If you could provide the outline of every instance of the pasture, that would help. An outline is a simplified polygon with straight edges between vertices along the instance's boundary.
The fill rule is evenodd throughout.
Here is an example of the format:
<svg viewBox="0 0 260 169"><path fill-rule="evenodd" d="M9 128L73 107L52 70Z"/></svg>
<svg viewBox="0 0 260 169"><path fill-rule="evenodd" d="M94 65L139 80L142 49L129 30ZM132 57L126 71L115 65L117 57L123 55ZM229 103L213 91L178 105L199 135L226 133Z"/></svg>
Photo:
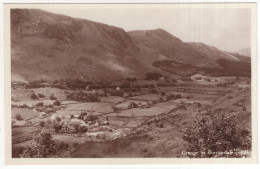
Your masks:
<svg viewBox="0 0 260 169"><path fill-rule="evenodd" d="M136 108L124 110L120 111L122 112L116 113L112 113L107 116L112 116L129 117L147 117L156 116L160 114L164 113L168 111L169 110L165 108L153 107L151 108L143 108L145 109Z"/></svg>
<svg viewBox="0 0 260 169"><path fill-rule="evenodd" d="M39 112L35 111L25 108L13 108L12 111L12 118L15 118L17 114L20 114L23 120L27 120L39 117Z"/></svg>

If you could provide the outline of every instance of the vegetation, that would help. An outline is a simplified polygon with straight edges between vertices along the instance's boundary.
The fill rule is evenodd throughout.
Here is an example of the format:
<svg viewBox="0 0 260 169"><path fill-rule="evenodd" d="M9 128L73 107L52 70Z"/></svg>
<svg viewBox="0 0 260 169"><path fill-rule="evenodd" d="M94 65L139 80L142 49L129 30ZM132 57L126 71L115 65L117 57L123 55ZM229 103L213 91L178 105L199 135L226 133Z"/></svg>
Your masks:
<svg viewBox="0 0 260 169"><path fill-rule="evenodd" d="M59 142L52 139L52 134L45 131L41 131L39 130L35 132L34 137L34 144L31 145L26 148L20 148L18 152L19 153L13 154L14 157L29 158L41 158L54 157L58 157L60 156L62 152L66 151L69 149L69 145L63 142Z"/></svg>
<svg viewBox="0 0 260 169"><path fill-rule="evenodd" d="M16 114L15 117L15 119L20 121L21 119L22 121L22 117L21 114Z"/></svg>
<svg viewBox="0 0 260 169"><path fill-rule="evenodd" d="M131 102L128 106L129 110L131 108L137 108L137 104L135 102Z"/></svg>
<svg viewBox="0 0 260 169"><path fill-rule="evenodd" d="M35 99L34 100L38 99L37 95L34 93L31 94L31 99Z"/></svg>
<svg viewBox="0 0 260 169"><path fill-rule="evenodd" d="M57 106L60 106L61 104L59 100L55 100L55 102L53 104Z"/></svg>
<svg viewBox="0 0 260 169"><path fill-rule="evenodd" d="M160 73L156 72L148 72L150 73L146 73L145 78L147 80L157 80L161 77L162 77L164 76Z"/></svg>
<svg viewBox="0 0 260 169"><path fill-rule="evenodd" d="M37 106L41 106L41 107L45 104L43 102L39 102L35 105Z"/></svg>
<svg viewBox="0 0 260 169"><path fill-rule="evenodd" d="M45 96L43 94L39 93L38 96L40 98L44 98Z"/></svg>
<svg viewBox="0 0 260 169"><path fill-rule="evenodd" d="M100 100L98 96L99 95L92 93L94 94L84 93L83 91L79 91L77 92L73 92L69 94L66 95L67 100L73 100L80 101L95 102L99 102Z"/></svg>
<svg viewBox="0 0 260 169"><path fill-rule="evenodd" d="M53 92L50 96L50 100L55 100L58 99L54 96Z"/></svg>
<svg viewBox="0 0 260 169"><path fill-rule="evenodd" d="M244 150L248 150L247 151L251 149L251 135L250 131L243 126L238 120L237 122L236 116L232 115L228 115L218 112L210 113L203 115L197 119L185 130L185 134L183 138L185 140L190 144L187 148L187 152L197 152L192 155L188 155L191 157L209 158L216 157L244 157L245 155L240 153Z"/></svg>

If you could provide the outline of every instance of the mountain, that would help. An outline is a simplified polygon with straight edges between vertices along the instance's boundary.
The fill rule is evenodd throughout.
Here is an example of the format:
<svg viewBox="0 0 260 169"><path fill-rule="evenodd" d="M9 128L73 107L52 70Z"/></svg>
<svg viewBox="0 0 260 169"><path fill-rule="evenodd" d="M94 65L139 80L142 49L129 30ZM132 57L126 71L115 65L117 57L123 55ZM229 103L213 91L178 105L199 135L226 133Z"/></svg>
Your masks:
<svg viewBox="0 0 260 169"><path fill-rule="evenodd" d="M133 31L127 32L120 28L83 19L73 18L68 16L56 14L36 9L11 9L11 64L12 80L22 80L47 79L78 78L95 81L103 80L116 79L128 77L143 77L145 73L153 71L166 71L160 67L153 66L154 62L166 60L170 60L197 67L208 67L221 68L217 61L220 59L231 61L239 62L243 56L237 57L232 54L201 43L186 43L162 29L139 31Z"/></svg>

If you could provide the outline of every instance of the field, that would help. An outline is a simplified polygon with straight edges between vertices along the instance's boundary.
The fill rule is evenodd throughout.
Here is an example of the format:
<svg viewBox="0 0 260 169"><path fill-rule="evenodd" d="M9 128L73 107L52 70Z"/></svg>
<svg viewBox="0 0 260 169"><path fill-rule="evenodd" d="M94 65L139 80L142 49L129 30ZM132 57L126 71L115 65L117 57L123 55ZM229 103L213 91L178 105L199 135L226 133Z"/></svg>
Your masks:
<svg viewBox="0 0 260 169"><path fill-rule="evenodd" d="M53 104L54 100L50 100L46 97L38 100L34 100L30 99L30 93L43 93L46 95L53 93L61 100L61 106L56 106L56 112L48 114L48 116L43 118L38 117L40 113L27 108L18 108L14 107L12 110L12 119L16 126L30 126L28 127L12 127L12 137L15 141L14 147L28 145L33 141L29 140L25 140L21 143L18 139L23 138L32 137L32 133L37 127L31 126L39 123L39 121L45 121L49 120L52 114L65 117L61 122L66 122L70 119L71 115L78 115L85 111L89 115L96 115L100 119L105 119L110 123L106 126L89 127L89 131L81 135L58 133L53 133L53 139L70 144L77 143L80 145L71 153L71 157L93 157L91 156L109 157L181 157L181 152L184 148L185 144L182 138L182 134L181 130L189 123L191 119L195 119L196 113L206 111L208 105L212 106L216 109L223 108L227 111L235 112L240 115L243 122L250 121L250 113L251 109L250 98L250 94L245 89L250 90L247 83L240 82L234 85L230 85L226 87L220 87L213 84L205 83L201 85L196 81L191 82L179 82L173 86L158 86L153 90L146 88L141 88L136 92L124 91L124 96L99 96L100 102L88 102L69 100L66 99L66 94L70 90L64 90L47 88L19 91L18 97L18 101L12 101L12 105L22 105L24 104L33 106L40 101L47 105ZM134 131L142 129L141 134L128 135L126 131ZM22 120L19 121L15 119L16 114L21 114ZM222 79L223 84L229 80L235 80L231 77ZM172 95L176 96L180 94L180 98L174 97L167 101L168 96ZM91 141L95 148L86 147ZM170 115L165 121L161 121L161 118ZM97 138L98 134L104 136L106 139ZM132 103L135 103L136 108L128 106ZM155 118L156 123L150 121ZM140 83L146 84L144 80ZM130 97L129 93L135 96ZM114 107L120 108L117 111ZM239 103L241 106L235 106ZM103 150L99 152L98 148ZM246 126L250 126L249 122ZM118 149L113 153L114 149Z"/></svg>
<svg viewBox="0 0 260 169"><path fill-rule="evenodd" d="M128 117L135 117L152 116L156 116L163 113L167 112L167 109L165 108L154 107L152 108L147 108L143 109L137 108L125 110L122 111L117 114L118 113L113 113L109 114L109 116L113 116Z"/></svg>
<svg viewBox="0 0 260 169"><path fill-rule="evenodd" d="M21 115L23 120L27 120L39 117L39 112L35 111L25 108L13 108L12 113L12 118L15 118L17 114L20 114Z"/></svg>
<svg viewBox="0 0 260 169"><path fill-rule="evenodd" d="M159 98L163 96L161 96L156 94L145 94L147 95L143 95L131 97L127 98L133 100L147 101L151 101L161 99Z"/></svg>

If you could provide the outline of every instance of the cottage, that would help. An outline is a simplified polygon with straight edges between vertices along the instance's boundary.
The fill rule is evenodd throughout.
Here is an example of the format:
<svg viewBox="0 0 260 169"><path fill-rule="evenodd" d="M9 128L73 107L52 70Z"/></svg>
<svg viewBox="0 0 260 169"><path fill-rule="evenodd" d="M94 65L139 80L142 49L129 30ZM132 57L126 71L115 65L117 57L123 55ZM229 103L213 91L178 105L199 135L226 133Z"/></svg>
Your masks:
<svg viewBox="0 0 260 169"><path fill-rule="evenodd" d="M40 112L40 118L43 118L47 116L48 115L44 112Z"/></svg>

